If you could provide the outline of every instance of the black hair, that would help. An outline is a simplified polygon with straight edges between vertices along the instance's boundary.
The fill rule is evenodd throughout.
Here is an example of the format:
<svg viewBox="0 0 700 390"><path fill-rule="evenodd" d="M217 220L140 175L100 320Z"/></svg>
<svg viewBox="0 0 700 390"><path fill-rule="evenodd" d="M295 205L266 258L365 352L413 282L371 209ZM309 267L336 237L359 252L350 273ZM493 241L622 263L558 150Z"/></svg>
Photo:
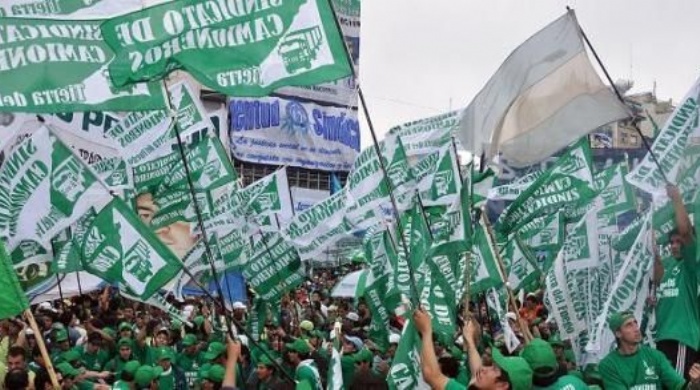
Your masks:
<svg viewBox="0 0 700 390"><path fill-rule="evenodd" d="M135 379L134 373L130 373L126 371L123 370L121 373L121 380L127 382L133 382Z"/></svg>
<svg viewBox="0 0 700 390"><path fill-rule="evenodd" d="M22 346L19 345L15 345L9 348L7 356L9 357L10 356L14 357L19 356L26 357L26 349Z"/></svg>
<svg viewBox="0 0 700 390"><path fill-rule="evenodd" d="M18 389L16 390L27 389L29 386L29 378L27 370L14 369L7 373L5 377L5 382L4 384L6 389Z"/></svg>
<svg viewBox="0 0 700 390"><path fill-rule="evenodd" d="M532 385L539 387L548 387L555 383L559 379L560 375L559 367L555 368L553 371L551 367L541 367L534 371Z"/></svg>
<svg viewBox="0 0 700 390"><path fill-rule="evenodd" d="M41 368L36 372L34 380L34 388L38 390L42 390L45 389L47 384L51 384L51 380L47 370L43 368Z"/></svg>
<svg viewBox="0 0 700 390"><path fill-rule="evenodd" d="M513 389L513 386L508 373L503 369L499 367L500 372L501 372L500 376L496 379L498 382L503 382L507 383L509 387L507 388L512 389Z"/></svg>
<svg viewBox="0 0 700 390"><path fill-rule="evenodd" d="M459 361L453 357L445 356L438 359L438 363L440 367L442 374L450 378L455 378L459 375L459 371L460 365Z"/></svg>

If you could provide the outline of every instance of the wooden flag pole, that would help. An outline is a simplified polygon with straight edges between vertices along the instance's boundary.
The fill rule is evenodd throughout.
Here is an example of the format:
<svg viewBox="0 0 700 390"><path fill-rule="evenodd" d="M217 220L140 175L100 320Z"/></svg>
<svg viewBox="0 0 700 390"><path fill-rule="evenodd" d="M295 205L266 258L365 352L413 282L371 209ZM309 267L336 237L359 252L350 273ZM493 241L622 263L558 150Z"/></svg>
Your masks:
<svg viewBox="0 0 700 390"><path fill-rule="evenodd" d="M520 316L512 290L507 280L506 268L502 259L500 252L496 246L493 232L484 207L482 209L482 220L486 229L490 243L489 244L494 252L501 276L505 286L508 295L508 299L515 315L517 321L520 326L526 343L532 340L532 336L527 326Z"/></svg>
<svg viewBox="0 0 700 390"><path fill-rule="evenodd" d="M51 381L54 388L59 389L61 388L56 374L44 341L43 334L39 329L33 314L30 309L26 309L24 312L25 317L29 323L30 327L36 335L37 344L39 348Z"/></svg>

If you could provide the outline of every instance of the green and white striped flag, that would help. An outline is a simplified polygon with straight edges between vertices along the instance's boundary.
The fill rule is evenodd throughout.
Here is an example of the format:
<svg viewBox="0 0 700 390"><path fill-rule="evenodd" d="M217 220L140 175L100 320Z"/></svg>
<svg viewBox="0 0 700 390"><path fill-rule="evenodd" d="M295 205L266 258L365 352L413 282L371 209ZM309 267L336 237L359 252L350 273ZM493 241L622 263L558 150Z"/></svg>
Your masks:
<svg viewBox="0 0 700 390"><path fill-rule="evenodd" d="M157 237L122 200L115 198L106 207L101 210L93 220L82 241L81 254L84 269L111 283L117 282L125 286L133 294L146 300L167 283L172 280L181 269L182 263Z"/></svg>
<svg viewBox="0 0 700 390"><path fill-rule="evenodd" d="M176 0L104 21L100 27L104 39L117 54L109 66L111 81L118 87L136 82L161 79L174 70L186 70L202 84L214 90L233 96L263 96L276 89L285 86L312 85L348 76L351 72L330 5L324 1L294 1L274 3L256 3L214 2L193 6L189 0ZM222 36L221 31L232 32ZM144 33L131 34L136 31Z"/></svg>
<svg viewBox="0 0 700 390"><path fill-rule="evenodd" d="M474 232L474 236L472 248L472 252L470 256L469 272L471 289L471 294L477 294L485 291L491 288L497 288L503 285L505 279L500 271L494 251L496 247L491 240L483 223L479 223Z"/></svg>
<svg viewBox="0 0 700 390"><path fill-rule="evenodd" d="M413 323L412 319L408 319L405 324L390 370L387 376L387 381L389 388L393 390L402 389L428 389L430 388L424 380L422 375L420 353L420 337Z"/></svg>
<svg viewBox="0 0 700 390"><path fill-rule="evenodd" d="M99 210L111 200L111 196L107 189L92 170L44 126L16 147L6 159L0 170L0 235L7 240L8 250L12 251L23 241L33 241L50 250L50 239L64 230L93 207Z"/></svg>
<svg viewBox="0 0 700 390"><path fill-rule="evenodd" d="M412 157L419 157L437 152L442 148L451 143L453 130L459 126L460 117L462 110L456 110L439 115L417 120L393 127L389 131L389 136L401 137L407 156Z"/></svg>

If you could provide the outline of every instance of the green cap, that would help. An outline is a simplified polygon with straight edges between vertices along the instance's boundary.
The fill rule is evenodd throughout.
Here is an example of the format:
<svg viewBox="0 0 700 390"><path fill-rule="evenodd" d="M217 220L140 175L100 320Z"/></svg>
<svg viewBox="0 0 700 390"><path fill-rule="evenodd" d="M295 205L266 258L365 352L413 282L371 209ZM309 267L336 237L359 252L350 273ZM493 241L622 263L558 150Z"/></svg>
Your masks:
<svg viewBox="0 0 700 390"><path fill-rule="evenodd" d="M175 354L174 352L171 348L165 347L164 347L159 350L158 357L158 361L167 360L171 360L172 362L175 358Z"/></svg>
<svg viewBox="0 0 700 390"><path fill-rule="evenodd" d="M182 327L182 321L175 319L171 322L170 330L180 330Z"/></svg>
<svg viewBox="0 0 700 390"><path fill-rule="evenodd" d="M596 380L600 381L602 380L602 376L600 374L598 370L598 365L596 364L590 364L586 365L583 373L586 380Z"/></svg>
<svg viewBox="0 0 700 390"><path fill-rule="evenodd" d="M558 368L558 365L555 353L551 345L542 339L537 338L527 344L520 353L520 356L525 359L534 372L535 377L548 377L555 373Z"/></svg>
<svg viewBox="0 0 700 390"><path fill-rule="evenodd" d="M626 312L621 312L612 314L608 319L608 323L609 327L613 333L619 329L627 320L635 318L634 317L633 313L628 311L624 311Z"/></svg>
<svg viewBox="0 0 700 390"><path fill-rule="evenodd" d="M274 367L274 365L273 363L267 356L263 355L259 357L258 361L258 365L263 365L269 367Z"/></svg>
<svg viewBox="0 0 700 390"><path fill-rule="evenodd" d="M116 331L110 327L105 327L105 328L101 330L111 338L114 339L118 338L116 336Z"/></svg>
<svg viewBox="0 0 700 390"><path fill-rule="evenodd" d="M374 356L373 356L372 352L365 348L363 348L363 349L356 353L353 358L355 363L366 362L370 362L372 361Z"/></svg>
<svg viewBox="0 0 700 390"><path fill-rule="evenodd" d="M307 342L305 340L301 339L297 339L290 343L286 344L285 347L288 351L291 351L304 354L306 353L310 353L311 352L311 348Z"/></svg>
<svg viewBox="0 0 700 390"><path fill-rule="evenodd" d="M122 338L118 340L117 346L120 348L124 346L126 346L133 349L133 340L129 338Z"/></svg>
<svg viewBox="0 0 700 390"><path fill-rule="evenodd" d="M196 344L197 343L197 339L195 335L193 334L187 334L183 337L182 341L182 345L185 347L188 347Z"/></svg>
<svg viewBox="0 0 700 390"><path fill-rule="evenodd" d="M143 387L147 386L154 380L158 378L163 371L161 367L147 366L145 365L140 367L135 371L134 378L135 382L138 386Z"/></svg>
<svg viewBox="0 0 700 390"><path fill-rule="evenodd" d="M63 342L68 340L68 334L67 330L63 329L58 329L54 330L53 337L55 342Z"/></svg>
<svg viewBox="0 0 700 390"><path fill-rule="evenodd" d="M127 322L121 322L118 327L118 328L120 332L123 330L132 330L132 325Z"/></svg>
<svg viewBox="0 0 700 390"><path fill-rule="evenodd" d="M75 368L67 362L62 362L58 364L55 367L64 377L67 376L75 377L79 375L80 371Z"/></svg>
<svg viewBox="0 0 700 390"><path fill-rule="evenodd" d="M132 375L134 375L137 370L141 366L139 362L135 360L131 360L124 364L122 368L122 371L126 372Z"/></svg>
<svg viewBox="0 0 700 390"><path fill-rule="evenodd" d="M314 330L310 332L311 337L314 337L319 338L323 340L325 337L325 335L323 331L318 330Z"/></svg>
<svg viewBox="0 0 700 390"><path fill-rule="evenodd" d="M197 373L197 377L198 381L200 381L206 377L204 376L208 373L207 372L212 365L211 363L204 363L199 369Z"/></svg>
<svg viewBox="0 0 700 390"><path fill-rule="evenodd" d="M204 322L205 318L204 317L200 315L201 316L196 316L192 321L197 327L201 326Z"/></svg>
<svg viewBox="0 0 700 390"><path fill-rule="evenodd" d="M225 374L225 368L221 365L216 364L211 366L203 372L203 378L211 381L219 383L223 382Z"/></svg>
<svg viewBox="0 0 700 390"><path fill-rule="evenodd" d="M224 344L220 342L211 342L203 356L204 359L210 361L216 359L226 351L226 348Z"/></svg>
<svg viewBox="0 0 700 390"><path fill-rule="evenodd" d="M69 363L80 360L81 356L80 352L76 350L70 350L61 354L61 360Z"/></svg>
<svg viewBox="0 0 700 390"><path fill-rule="evenodd" d="M311 321L307 320L302 320L299 326L300 328L301 329L306 331L310 331L309 332L314 330L314 325Z"/></svg>
<svg viewBox="0 0 700 390"><path fill-rule="evenodd" d="M492 351L493 362L501 369L507 372L511 382L512 390L527 390L531 389L533 372L526 360L521 357L504 357L499 350L494 348Z"/></svg>

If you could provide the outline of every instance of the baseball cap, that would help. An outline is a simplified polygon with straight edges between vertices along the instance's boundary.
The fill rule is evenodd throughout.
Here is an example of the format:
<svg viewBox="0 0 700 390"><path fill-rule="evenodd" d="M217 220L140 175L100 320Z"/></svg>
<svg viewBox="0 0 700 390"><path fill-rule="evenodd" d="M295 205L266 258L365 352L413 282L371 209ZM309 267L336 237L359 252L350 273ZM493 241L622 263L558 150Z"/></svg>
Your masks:
<svg viewBox="0 0 700 390"><path fill-rule="evenodd" d="M64 377L67 376L75 377L79 375L80 371L75 368L67 362L62 362L58 364L55 367Z"/></svg>
<svg viewBox="0 0 700 390"><path fill-rule="evenodd" d="M166 347L162 348L161 348L158 354L158 361L166 360L170 360L173 361L175 357L174 351L170 348Z"/></svg>
<svg viewBox="0 0 700 390"><path fill-rule="evenodd" d="M285 344L285 348L289 351L297 352L302 354L311 352L311 349L308 343L302 339L296 339L291 343Z"/></svg>
<svg viewBox="0 0 700 390"><path fill-rule="evenodd" d="M239 301L237 301L232 304L232 308L235 310L236 309L241 309L245 310L246 309L246 305Z"/></svg>
<svg viewBox="0 0 700 390"><path fill-rule="evenodd" d="M398 344L400 340L400 335L395 333L391 333L389 336L389 343L392 344Z"/></svg>
<svg viewBox="0 0 700 390"><path fill-rule="evenodd" d="M353 345L357 351L361 351L364 346L364 345L361 339L357 337L345 335L344 337L346 341L347 341Z"/></svg>
<svg viewBox="0 0 700 390"><path fill-rule="evenodd" d="M225 368L221 365L216 364L211 366L203 372L203 378L211 381L219 383L223 381L225 374Z"/></svg>
<svg viewBox="0 0 700 390"><path fill-rule="evenodd" d="M263 365L269 367L274 367L274 365L273 363L267 356L263 355L258 359L258 365Z"/></svg>
<svg viewBox="0 0 700 390"><path fill-rule="evenodd" d="M120 323L118 328L120 332L123 330L132 330L132 325L127 322L124 322Z"/></svg>
<svg viewBox="0 0 700 390"><path fill-rule="evenodd" d="M354 359L353 357L355 363L366 362L370 362L372 361L374 356L373 356L372 352L367 349L363 349L356 353L354 357Z"/></svg>
<svg viewBox="0 0 700 390"><path fill-rule="evenodd" d="M144 387L150 384L154 380L158 378L163 371L161 367L147 366L145 365L140 367L135 371L134 376L135 383L140 387Z"/></svg>
<svg viewBox="0 0 700 390"><path fill-rule="evenodd" d="M133 341L129 338L122 338L118 340L117 346L120 348L124 346L131 348L133 348Z"/></svg>
<svg viewBox="0 0 700 390"><path fill-rule="evenodd" d="M349 312L346 316L346 319L353 321L359 321L359 316L357 313L353 312Z"/></svg>
<svg viewBox="0 0 700 390"><path fill-rule="evenodd" d="M557 358L551 345L542 339L537 338L528 343L523 349L519 355L524 359L525 359L534 372L534 376L539 377L547 377L555 373L558 368Z"/></svg>
<svg viewBox="0 0 700 390"><path fill-rule="evenodd" d="M195 335L193 334L187 334L183 337L182 341L182 345L186 347L188 347L196 344L197 343L197 339Z"/></svg>
<svg viewBox="0 0 700 390"><path fill-rule="evenodd" d="M492 352L493 361L499 368L507 373L510 379L512 390L527 390L531 389L533 372L527 361L521 357L504 357L498 349L494 348Z"/></svg>
<svg viewBox="0 0 700 390"><path fill-rule="evenodd" d="M565 347L565 343L561 340L561 337L557 334L552 334L548 340L549 344L553 346L564 347Z"/></svg>
<svg viewBox="0 0 700 390"><path fill-rule="evenodd" d="M122 366L122 371L126 372L130 374L134 375L140 366L139 362L135 360L131 360L124 364L123 368Z"/></svg>
<svg viewBox="0 0 700 390"><path fill-rule="evenodd" d="M311 331L314 329L314 325L311 321L307 320L302 320L299 326L302 330Z"/></svg>
<svg viewBox="0 0 700 390"><path fill-rule="evenodd" d="M197 327L201 326L204 322L204 320L205 320L203 316L196 316L192 321Z"/></svg>
<svg viewBox="0 0 700 390"><path fill-rule="evenodd" d="M225 352L226 348L224 344L220 342L211 342L203 356L205 360L213 360L217 358Z"/></svg>
<svg viewBox="0 0 700 390"><path fill-rule="evenodd" d="M612 332L617 331L627 320L635 318L634 317L633 313L628 311L620 312L612 314L608 319L608 325Z"/></svg>
<svg viewBox="0 0 700 390"><path fill-rule="evenodd" d="M67 341L68 339L68 332L64 329L58 329L53 331L53 336L55 342L60 342Z"/></svg>

